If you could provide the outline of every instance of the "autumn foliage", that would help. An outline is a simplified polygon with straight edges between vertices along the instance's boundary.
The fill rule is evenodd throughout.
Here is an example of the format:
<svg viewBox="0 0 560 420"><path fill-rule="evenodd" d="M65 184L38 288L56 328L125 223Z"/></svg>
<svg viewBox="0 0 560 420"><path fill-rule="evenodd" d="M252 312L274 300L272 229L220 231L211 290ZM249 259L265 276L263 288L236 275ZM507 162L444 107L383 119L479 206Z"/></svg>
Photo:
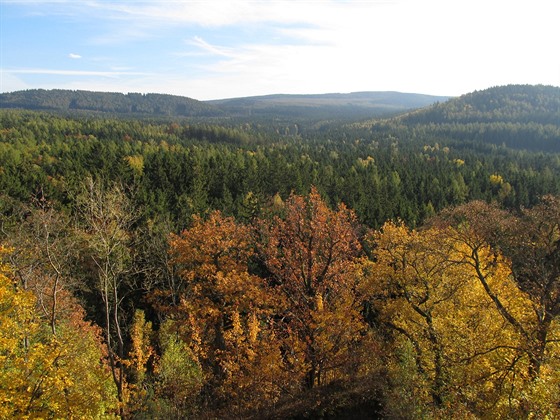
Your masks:
<svg viewBox="0 0 560 420"><path fill-rule="evenodd" d="M267 291L264 280L250 272L249 263L255 252L253 235L249 227L237 223L233 218L222 216L220 212L213 212L205 219L194 217L192 227L184 231L181 235L172 237L170 244L175 263L180 269L180 277L184 283L179 306L169 309L169 316L175 323L179 336L188 343L193 355L200 364L206 377L214 387L213 399L232 402L234 407L244 407L275 399L280 392L272 382L282 376L279 346L274 347L276 340L270 325L276 298Z"/></svg>
<svg viewBox="0 0 560 420"><path fill-rule="evenodd" d="M0 418L95 418L110 417L117 406L116 392L112 387L108 366L104 362L103 348L99 329L83 320L83 310L77 306L72 307L72 316L60 320L55 336L37 309L37 299L33 293L22 289L13 279L9 267L3 265L0 274ZM3 257L10 251L0 248Z"/></svg>
<svg viewBox="0 0 560 420"><path fill-rule="evenodd" d="M53 264L40 265L41 241L37 241L37 256L2 248L3 263L0 276L0 417L42 417L99 418L115 416L138 418L216 417L221 418L283 418L305 413L319 416L363 409L371 415L393 418L554 418L560 415L560 371L559 284L560 215L558 198L545 196L539 205L513 213L482 202L472 202L440 213L416 230L399 221L388 221L378 231L361 228L353 211L343 204L330 208L316 188L306 195L291 194L284 202L278 197L248 225L218 211L193 217L187 229L169 236L166 282L149 281L144 294L145 310L137 309L126 319L120 294L136 292L127 281L128 269L117 273L109 267L133 266L134 253L125 225L116 230L128 241L118 241L117 254L104 253L114 291L106 294L104 318L111 317L103 329L85 321L85 312L72 295L67 268L52 242L45 243ZM94 246L111 229L100 229L98 237L84 235Z"/></svg>
<svg viewBox="0 0 560 420"><path fill-rule="evenodd" d="M306 197L291 195L285 204L283 219L277 216L270 221L263 223L263 242L260 248L264 263L269 271L270 290L283 296L285 305L279 314L282 318L277 324L280 334L288 344L287 361L297 376L310 388L343 377L352 348L364 327L359 313L360 303L357 273L361 248L358 238L356 217L353 212L341 204L336 211L329 209L316 189Z"/></svg>

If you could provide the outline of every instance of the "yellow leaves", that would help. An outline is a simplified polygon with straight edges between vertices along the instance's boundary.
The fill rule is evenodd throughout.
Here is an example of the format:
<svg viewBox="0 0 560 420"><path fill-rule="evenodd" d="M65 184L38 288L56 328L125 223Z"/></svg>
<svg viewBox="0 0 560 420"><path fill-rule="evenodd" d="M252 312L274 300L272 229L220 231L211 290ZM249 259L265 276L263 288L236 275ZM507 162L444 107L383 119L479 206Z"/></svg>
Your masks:
<svg viewBox="0 0 560 420"><path fill-rule="evenodd" d="M232 324L231 335L235 338L237 338L243 335L243 329L242 329L240 317L239 312L235 311L234 311L232 315Z"/></svg>
<svg viewBox="0 0 560 420"><path fill-rule="evenodd" d="M533 340L537 324L534 306L528 294L522 291L513 279L510 262L484 242L483 231L476 232L464 224L458 228L437 226L420 231L409 230L402 224L386 223L381 231L371 235L374 263L369 284L371 296L384 296L377 304L381 319L386 321L413 349L419 373L428 380L432 389L433 403L438 407L446 400L449 407L468 405L474 413L502 416L506 413L520 413L531 399L523 395L534 387L529 378Z"/></svg>
<svg viewBox="0 0 560 420"><path fill-rule="evenodd" d="M142 155L130 155L132 156L127 156L123 159L126 161L130 168L136 176L141 176L143 172L144 166L144 159Z"/></svg>
<svg viewBox="0 0 560 420"><path fill-rule="evenodd" d="M144 312L140 310L136 310L134 316L130 332L131 348L129 354L129 358L124 362L130 367L133 374L132 381L137 384L141 384L144 380L147 368L147 362L153 355L153 350L150 344L150 336L152 332L152 327L151 322L146 322Z"/></svg>
<svg viewBox="0 0 560 420"><path fill-rule="evenodd" d="M457 158L453 160L453 164L454 162L456 166L459 167L463 166L465 163L465 161L461 159L459 159Z"/></svg>
<svg viewBox="0 0 560 420"><path fill-rule="evenodd" d="M364 159L358 158L357 161L358 166L362 168L365 168L375 163L375 159L373 157L369 156L368 155L366 159Z"/></svg>
<svg viewBox="0 0 560 420"><path fill-rule="evenodd" d="M227 398L231 409L254 409L276 400L280 394L280 387L289 382L283 365L280 345L272 331L258 324L258 317L253 313L245 317L235 310L231 316L232 327L224 332L225 348L219 352L219 362L226 378L220 388L220 394L223 398Z"/></svg>
<svg viewBox="0 0 560 420"><path fill-rule="evenodd" d="M82 330L69 321L60 325L57 336L53 336L35 313L35 297L29 292L17 290L11 280L4 275L0 274L0 369L0 418L53 417L102 417L114 406L115 400L114 395L109 391L110 383L108 373L100 363L102 355L94 336L86 329Z"/></svg>
<svg viewBox="0 0 560 420"><path fill-rule="evenodd" d="M3 347L1 354L16 354L26 349L21 349L21 345L28 336L36 333L40 327L36 316L34 312L34 307L35 301L32 293L27 291L18 291L13 281L0 272L0 316L2 321L0 324L0 341Z"/></svg>
<svg viewBox="0 0 560 420"><path fill-rule="evenodd" d="M316 309L318 312L322 312L324 308L323 299L321 295L322 294L317 293L315 297L316 304L315 302Z"/></svg>
<svg viewBox="0 0 560 420"><path fill-rule="evenodd" d="M362 323L358 308L351 303L351 296L333 302L327 307L319 308L311 312L309 326L309 347L306 351L311 353L313 357L321 361L317 364L321 374L321 383L326 383L344 377L343 371L350 359L353 345L365 331L365 327Z"/></svg>
<svg viewBox="0 0 560 420"><path fill-rule="evenodd" d="M257 341L257 337L261 329L259 325L259 322L257 318L255 313L251 313L251 314L248 321L248 337L249 341L253 346Z"/></svg>
<svg viewBox="0 0 560 420"><path fill-rule="evenodd" d="M498 186L502 184L503 184L504 181L502 176L498 174L491 174L489 178L491 184L494 185Z"/></svg>
<svg viewBox="0 0 560 420"><path fill-rule="evenodd" d="M14 249L0 244L0 274L9 275L11 272L11 268L8 263L7 265L4 261L7 256L11 254L14 250Z"/></svg>

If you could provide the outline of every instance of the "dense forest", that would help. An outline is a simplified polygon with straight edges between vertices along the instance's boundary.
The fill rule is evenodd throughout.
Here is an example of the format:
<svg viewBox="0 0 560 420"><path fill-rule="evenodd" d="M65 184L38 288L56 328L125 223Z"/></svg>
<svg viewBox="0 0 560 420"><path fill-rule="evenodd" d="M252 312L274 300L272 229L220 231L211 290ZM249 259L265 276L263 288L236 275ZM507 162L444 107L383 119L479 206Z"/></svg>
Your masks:
<svg viewBox="0 0 560 420"><path fill-rule="evenodd" d="M19 108L23 109L76 112L85 111L90 114L94 113L124 115L179 116L216 116L221 114L220 110L208 104L190 98L171 95L157 94L147 94L131 93L127 94L107 92L74 91L57 89L52 90L34 89L0 94L0 108Z"/></svg>
<svg viewBox="0 0 560 420"><path fill-rule="evenodd" d="M270 123L259 117L220 115L126 118L97 113L51 113L40 108L0 110L0 364L0 418L555 418L560 411L560 88L540 86L504 86L476 92L386 119L317 119L317 112L291 121L288 114ZM105 106L112 111L120 106L118 100ZM177 97L160 107L176 106Z"/></svg>

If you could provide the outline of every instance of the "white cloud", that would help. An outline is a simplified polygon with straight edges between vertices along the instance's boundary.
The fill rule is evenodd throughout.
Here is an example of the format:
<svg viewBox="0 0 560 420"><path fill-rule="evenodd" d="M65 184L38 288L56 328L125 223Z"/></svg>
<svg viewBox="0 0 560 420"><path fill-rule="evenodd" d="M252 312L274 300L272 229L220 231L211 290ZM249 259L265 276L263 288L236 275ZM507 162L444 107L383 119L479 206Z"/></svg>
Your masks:
<svg viewBox="0 0 560 420"><path fill-rule="evenodd" d="M446 95L457 95L499 84L516 83L537 83L560 84L560 59L550 51L555 29L553 13L542 16L543 9L538 6L527 11L528 5L515 1L490 3L480 0L474 0L468 3L432 0L424 2L404 0L397 2L298 2L290 12L284 11L269 20L288 22L293 12L307 10L308 24L276 25L279 40L257 39L240 44L223 46L211 43L201 36L187 42L191 48L184 55L190 58L206 54L204 64L187 64L201 69L200 76L178 84L182 94L202 99L272 93L306 93L347 92L359 90L393 90ZM321 13L311 13L311 9L321 6ZM528 30L539 18L541 24ZM257 9L266 5L256 2Z"/></svg>
<svg viewBox="0 0 560 420"><path fill-rule="evenodd" d="M73 53L70 53L68 56L69 58L74 59L81 59L82 57L81 55Z"/></svg>
<svg viewBox="0 0 560 420"><path fill-rule="evenodd" d="M199 49L208 54L213 55L227 57L233 57L235 56L229 48L212 45L207 42L200 37L196 36L191 40L187 41L187 43Z"/></svg>
<svg viewBox="0 0 560 420"><path fill-rule="evenodd" d="M34 68L32 69L17 69L3 70L8 74L18 74L41 75L73 76L92 76L109 77L128 76L149 75L149 73L124 71L100 71L78 70L45 69L39 68Z"/></svg>
<svg viewBox="0 0 560 420"><path fill-rule="evenodd" d="M112 18L140 20L147 20L151 22L180 23L194 24L202 26L215 27L258 22L282 22L286 23L305 22L324 16L327 12L324 8L336 6L337 2L328 0L302 1L287 0L281 1L253 0L209 0L205 1L154 1L132 2L90 2L92 6L110 13ZM355 2L346 2L350 4Z"/></svg>

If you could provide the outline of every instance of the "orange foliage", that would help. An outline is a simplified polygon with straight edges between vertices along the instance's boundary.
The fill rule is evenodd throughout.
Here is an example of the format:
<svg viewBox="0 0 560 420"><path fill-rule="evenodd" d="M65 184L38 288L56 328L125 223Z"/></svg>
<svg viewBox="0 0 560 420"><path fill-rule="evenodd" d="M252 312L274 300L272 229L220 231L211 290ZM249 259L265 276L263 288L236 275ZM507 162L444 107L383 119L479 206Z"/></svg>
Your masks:
<svg viewBox="0 0 560 420"><path fill-rule="evenodd" d="M262 279L249 273L249 260L254 254L254 243L250 228L236 223L233 218L223 216L216 210L205 220L195 216L191 227L178 236L172 236L170 245L174 263L179 267L181 276L185 283L180 305L168 313L178 322L177 327L181 332L195 355L208 375L215 383L216 397L230 400L235 395L236 404L240 409L273 398L278 391L272 384L272 379L277 375L280 361L272 336L267 331L268 317L276 299L266 293Z"/></svg>
<svg viewBox="0 0 560 420"><path fill-rule="evenodd" d="M341 203L336 211L328 208L314 187L308 197L291 195L284 205L284 218L275 217L271 222L262 222L264 241L261 250L266 265L272 276L272 290L280 292L286 298L280 334L286 342L286 347L290 349L287 359L294 372L301 375L309 388L338 378L337 370L344 366L348 351L364 326L359 315L358 282L357 272L361 248L357 236L357 224L355 214Z"/></svg>

